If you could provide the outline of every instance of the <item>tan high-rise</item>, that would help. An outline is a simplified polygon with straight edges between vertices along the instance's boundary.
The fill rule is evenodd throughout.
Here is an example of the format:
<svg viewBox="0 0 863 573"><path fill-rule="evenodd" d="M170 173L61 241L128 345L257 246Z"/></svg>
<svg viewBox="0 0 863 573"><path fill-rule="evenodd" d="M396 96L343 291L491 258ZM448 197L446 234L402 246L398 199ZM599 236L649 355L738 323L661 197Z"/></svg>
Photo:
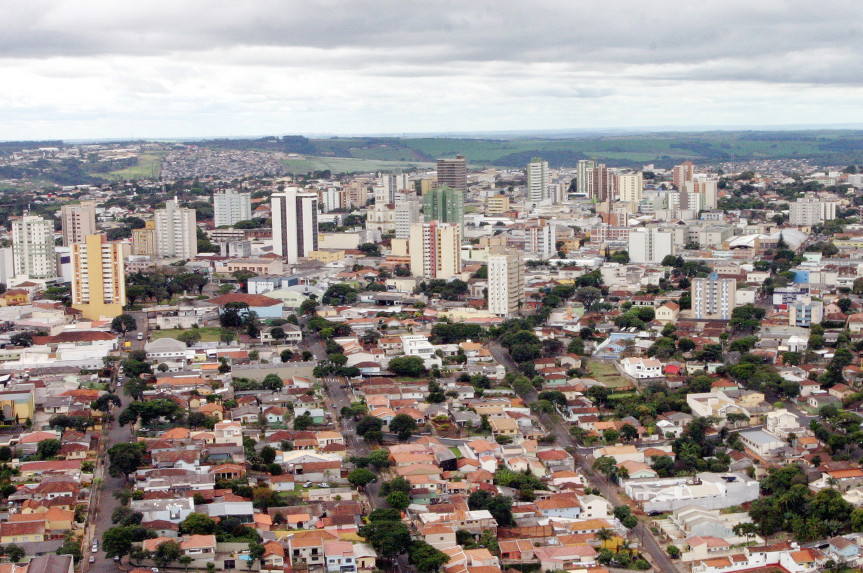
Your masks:
<svg viewBox="0 0 863 573"><path fill-rule="evenodd" d="M411 261L411 271L414 276L420 276L428 278L447 279L457 275L461 272L461 233L459 224L431 221L427 223L417 223L411 226L409 245Z"/></svg>
<svg viewBox="0 0 863 573"><path fill-rule="evenodd" d="M156 240L155 221L145 221L145 227L141 229L132 229L132 255L139 255L155 257L156 253Z"/></svg>
<svg viewBox="0 0 863 573"><path fill-rule="evenodd" d="M63 205L61 209L61 214L63 245L68 246L78 243L83 243L86 236L96 233L95 209L97 204L93 201L83 201L78 204L71 204Z"/></svg>
<svg viewBox="0 0 863 573"><path fill-rule="evenodd" d="M508 317L518 314L524 302L524 269L522 256L517 250L503 247L492 247L489 252L487 264L488 278L488 309L490 313L500 316Z"/></svg>
<svg viewBox="0 0 863 573"><path fill-rule="evenodd" d="M125 269L121 242L108 242L106 234L92 234L85 237L84 243L72 244L72 307L81 311L86 319L95 320L113 318L122 314L126 298Z"/></svg>

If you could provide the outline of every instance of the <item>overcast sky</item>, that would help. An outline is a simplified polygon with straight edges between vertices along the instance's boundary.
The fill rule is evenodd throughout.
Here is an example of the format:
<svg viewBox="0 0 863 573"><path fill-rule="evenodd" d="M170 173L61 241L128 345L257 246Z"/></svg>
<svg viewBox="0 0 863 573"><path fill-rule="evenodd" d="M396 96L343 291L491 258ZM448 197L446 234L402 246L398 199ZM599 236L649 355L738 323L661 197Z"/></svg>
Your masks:
<svg viewBox="0 0 863 573"><path fill-rule="evenodd" d="M863 18L858 2L837 0L827 2L746 0L680 1L402 0L325 1L321 0L169 1L26 0L0 3L0 139L236 136L299 133L395 133L653 127L863 124L861 56L863 52Z"/></svg>

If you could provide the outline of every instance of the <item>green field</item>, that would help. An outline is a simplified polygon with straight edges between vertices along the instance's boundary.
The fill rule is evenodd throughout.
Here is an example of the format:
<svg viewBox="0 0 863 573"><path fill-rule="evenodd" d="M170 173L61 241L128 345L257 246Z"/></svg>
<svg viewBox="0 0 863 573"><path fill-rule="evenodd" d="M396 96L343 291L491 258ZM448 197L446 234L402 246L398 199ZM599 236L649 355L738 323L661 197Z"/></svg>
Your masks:
<svg viewBox="0 0 863 573"><path fill-rule="evenodd" d="M610 389L620 389L633 387L633 383L622 376L617 370L613 363L606 362L602 362L594 360L588 360L587 365L591 373L590 377L595 379Z"/></svg>
<svg viewBox="0 0 863 573"><path fill-rule="evenodd" d="M206 342L217 342L220 340L221 328L215 327L202 327L197 329L202 336L201 341ZM165 329L161 330L149 330L149 337L153 340L161 338L176 338L178 334L189 329Z"/></svg>
<svg viewBox="0 0 863 573"><path fill-rule="evenodd" d="M308 156L301 159L285 159L283 163L288 172L294 174L328 170L334 173L360 173L380 171L393 171L400 170L409 171L421 168L434 168L435 163L414 161L394 161L371 158L333 157Z"/></svg>
<svg viewBox="0 0 863 573"><path fill-rule="evenodd" d="M120 170L110 172L100 175L105 178L114 181L146 179L158 179L160 173L162 160L165 156L165 152L149 152L139 155L137 165Z"/></svg>

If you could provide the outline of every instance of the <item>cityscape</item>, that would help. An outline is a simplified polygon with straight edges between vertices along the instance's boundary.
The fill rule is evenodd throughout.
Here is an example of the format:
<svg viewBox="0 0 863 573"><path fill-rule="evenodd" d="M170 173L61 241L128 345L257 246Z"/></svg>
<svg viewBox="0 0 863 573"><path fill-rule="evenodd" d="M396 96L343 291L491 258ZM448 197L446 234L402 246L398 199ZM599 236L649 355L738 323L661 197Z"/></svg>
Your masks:
<svg viewBox="0 0 863 573"><path fill-rule="evenodd" d="M0 573L157 573L251 571L266 573L860 573L863 569L863 128L856 65L860 19L855 4L705 2L700 5L575 2L431 4L368 2L234 4L188 0L131 5L49 1L0 8L0 67L6 80L0 103Z"/></svg>

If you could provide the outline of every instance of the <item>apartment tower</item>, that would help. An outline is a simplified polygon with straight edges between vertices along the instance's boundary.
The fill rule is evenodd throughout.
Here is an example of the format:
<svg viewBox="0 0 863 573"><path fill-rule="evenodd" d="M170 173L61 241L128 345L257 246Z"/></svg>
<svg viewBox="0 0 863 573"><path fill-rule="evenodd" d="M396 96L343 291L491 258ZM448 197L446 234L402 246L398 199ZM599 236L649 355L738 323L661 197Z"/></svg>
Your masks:
<svg viewBox="0 0 863 573"><path fill-rule="evenodd" d="M167 201L164 209L157 209L154 213L156 244L156 256L162 258L169 258L192 259L197 255L197 238L196 215L195 209L181 207L176 197L175 199Z"/></svg>
<svg viewBox="0 0 863 573"><path fill-rule="evenodd" d="M425 223L417 223L411 226L409 245L409 251L411 262L411 271L413 275L436 279L448 279L459 274L461 270L461 229L458 224L433 221Z"/></svg>
<svg viewBox="0 0 863 573"><path fill-rule="evenodd" d="M61 220L62 226L63 246L68 246L78 243L82 243L87 235L96 234L96 226L95 213L96 203L92 201L84 201L78 204L69 204L61 206Z"/></svg>
<svg viewBox="0 0 863 573"><path fill-rule="evenodd" d="M717 273L713 273L707 278L693 278L691 288L693 318L700 319L730 320L736 301L736 279L730 278L718 278Z"/></svg>
<svg viewBox="0 0 863 573"><path fill-rule="evenodd" d="M538 158L534 158L528 163L526 172L527 178L527 200L531 202L540 202L550 198L555 199L550 195L548 163Z"/></svg>
<svg viewBox="0 0 863 573"><path fill-rule="evenodd" d="M457 154L456 158L442 158L437 160L437 177L438 187L443 186L462 191L463 193L467 191L467 166L466 157Z"/></svg>
<svg viewBox="0 0 863 573"><path fill-rule="evenodd" d="M454 188L444 186L428 191L423 197L423 212L426 223L435 220L441 222L458 224L462 230L464 227L464 192Z"/></svg>
<svg viewBox="0 0 863 573"><path fill-rule="evenodd" d="M278 255L287 259L288 263L295 264L303 257L318 249L318 195L314 193L306 193L295 187L287 187L283 193L274 193L271 197L273 241L273 252Z"/></svg>
<svg viewBox="0 0 863 573"><path fill-rule="evenodd" d="M524 268L522 256L517 250L503 247L492 247L489 252L487 263L488 279L488 309L490 313L505 317L510 317L518 314L524 302Z"/></svg>
<svg viewBox="0 0 863 573"><path fill-rule="evenodd" d="M223 192L214 194L213 198L214 212L214 224L216 227L225 226L232 226L237 222L251 219L251 197L250 193L240 193L234 189L228 189Z"/></svg>
<svg viewBox="0 0 863 573"><path fill-rule="evenodd" d="M125 269L121 242L108 242L106 234L92 234L85 237L85 242L71 245L72 265L72 307L81 311L86 319L95 320L113 318L122 314L126 298Z"/></svg>
<svg viewBox="0 0 863 573"><path fill-rule="evenodd" d="M15 276L25 276L31 279L53 279L57 277L57 269L53 222L34 215L25 215L20 219L12 222L13 255Z"/></svg>

